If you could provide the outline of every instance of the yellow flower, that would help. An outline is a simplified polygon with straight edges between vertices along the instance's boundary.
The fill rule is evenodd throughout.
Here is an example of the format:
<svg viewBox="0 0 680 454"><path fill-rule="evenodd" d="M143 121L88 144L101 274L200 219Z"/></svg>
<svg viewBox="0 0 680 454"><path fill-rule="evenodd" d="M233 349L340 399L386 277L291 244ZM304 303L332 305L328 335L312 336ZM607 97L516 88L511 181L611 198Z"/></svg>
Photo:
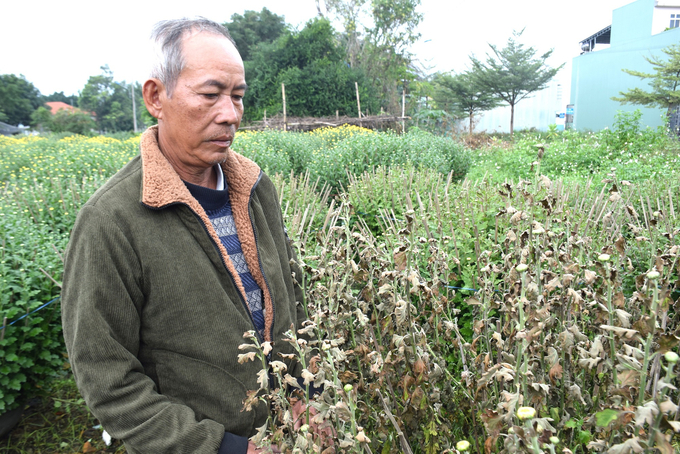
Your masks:
<svg viewBox="0 0 680 454"><path fill-rule="evenodd" d="M457 441L456 448L457 450L463 452L461 451L466 451L469 449L470 445L470 443L466 440L462 440L458 442Z"/></svg>
<svg viewBox="0 0 680 454"><path fill-rule="evenodd" d="M517 412L517 417L521 420L531 419L535 417L536 413L535 409L532 407L520 407Z"/></svg>

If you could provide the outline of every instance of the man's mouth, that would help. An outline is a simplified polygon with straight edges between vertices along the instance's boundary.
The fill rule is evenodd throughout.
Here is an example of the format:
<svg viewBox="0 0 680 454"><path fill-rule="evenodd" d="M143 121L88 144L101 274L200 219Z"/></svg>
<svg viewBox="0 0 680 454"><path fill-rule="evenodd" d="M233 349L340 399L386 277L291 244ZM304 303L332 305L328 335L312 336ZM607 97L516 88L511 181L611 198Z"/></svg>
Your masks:
<svg viewBox="0 0 680 454"><path fill-rule="evenodd" d="M229 136L225 135L216 137L210 139L210 143L211 142L221 147L228 147L231 145L233 138Z"/></svg>

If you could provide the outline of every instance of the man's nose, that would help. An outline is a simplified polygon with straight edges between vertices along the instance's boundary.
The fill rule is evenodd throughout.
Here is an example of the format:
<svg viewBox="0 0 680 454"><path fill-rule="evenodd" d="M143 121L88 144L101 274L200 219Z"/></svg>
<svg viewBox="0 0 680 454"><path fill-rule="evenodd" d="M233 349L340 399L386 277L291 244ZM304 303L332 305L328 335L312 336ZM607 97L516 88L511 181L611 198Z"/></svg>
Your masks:
<svg viewBox="0 0 680 454"><path fill-rule="evenodd" d="M219 109L219 113L216 119L216 123L221 123L232 124L237 123L240 119L240 111L236 104L234 100L231 96L224 96L221 101L218 107Z"/></svg>

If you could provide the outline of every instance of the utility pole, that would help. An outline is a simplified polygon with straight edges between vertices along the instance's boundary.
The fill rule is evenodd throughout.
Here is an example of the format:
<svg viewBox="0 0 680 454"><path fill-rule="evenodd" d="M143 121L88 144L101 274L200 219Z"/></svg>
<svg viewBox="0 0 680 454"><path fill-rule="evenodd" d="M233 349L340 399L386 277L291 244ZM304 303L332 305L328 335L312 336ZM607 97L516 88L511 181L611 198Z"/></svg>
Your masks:
<svg viewBox="0 0 680 454"><path fill-rule="evenodd" d="M130 86L131 95L132 101L133 124L134 129L134 133L138 133L136 114L136 108L134 88L134 81Z"/></svg>

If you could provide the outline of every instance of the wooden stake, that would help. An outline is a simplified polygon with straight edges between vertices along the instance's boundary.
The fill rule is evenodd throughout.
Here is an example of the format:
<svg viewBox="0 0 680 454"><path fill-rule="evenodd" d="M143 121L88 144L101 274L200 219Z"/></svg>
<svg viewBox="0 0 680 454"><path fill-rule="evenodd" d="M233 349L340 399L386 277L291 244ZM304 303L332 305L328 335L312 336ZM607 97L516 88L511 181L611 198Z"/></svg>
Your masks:
<svg viewBox="0 0 680 454"><path fill-rule="evenodd" d="M263 121L266 129L267 125L268 127L267 122L267 112L265 108L264 113Z"/></svg>
<svg viewBox="0 0 680 454"><path fill-rule="evenodd" d="M283 120L284 126L283 124L284 131L287 131L287 120L286 103L285 86L282 82L282 88L283 108Z"/></svg>
<svg viewBox="0 0 680 454"><path fill-rule="evenodd" d="M402 98L402 133L405 133L405 90L405 86L403 87Z"/></svg>
<svg viewBox="0 0 680 454"><path fill-rule="evenodd" d="M360 98L358 86L358 82L355 81L356 95L357 99L358 113L358 118L361 120L361 116ZM361 121L360 122L361 125Z"/></svg>
<svg viewBox="0 0 680 454"><path fill-rule="evenodd" d="M5 333L5 329L7 325L7 317L4 317L3 322L2 329L0 333L0 341L4 340Z"/></svg>
<svg viewBox="0 0 680 454"><path fill-rule="evenodd" d="M336 110L336 121L339 121L339 110Z"/></svg>

